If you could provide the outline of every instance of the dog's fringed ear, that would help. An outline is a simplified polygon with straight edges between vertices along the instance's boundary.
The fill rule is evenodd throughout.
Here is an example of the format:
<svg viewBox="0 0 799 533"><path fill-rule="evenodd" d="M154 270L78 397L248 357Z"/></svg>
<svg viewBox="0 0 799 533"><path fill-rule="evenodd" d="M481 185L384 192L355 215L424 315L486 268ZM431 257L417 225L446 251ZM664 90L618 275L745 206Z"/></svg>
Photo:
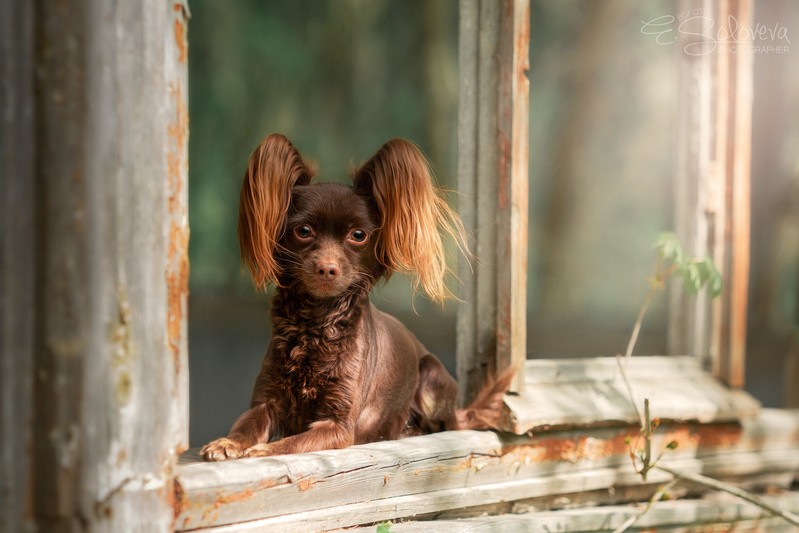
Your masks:
<svg viewBox="0 0 799 533"><path fill-rule="evenodd" d="M464 229L460 219L453 209L449 207L441 191L434 184L427 160L415 144L403 139L394 139L385 143L374 156L358 168L353 175L356 192L372 198L380 217L380 237L376 244L377 259L387 268L389 274L398 271L413 275L415 289L422 288L432 300L441 302L452 295L445 283L447 268L442 233L450 236L462 251L467 249Z"/></svg>
<svg viewBox="0 0 799 533"><path fill-rule="evenodd" d="M271 134L265 138L252 154L243 181L240 198L238 232L242 263L250 270L255 288L265 290L270 282L277 282L281 270L274 256L278 242L285 228L285 221L291 200L292 186L309 184L314 171L305 163L297 150L285 136L278 134Z"/></svg>

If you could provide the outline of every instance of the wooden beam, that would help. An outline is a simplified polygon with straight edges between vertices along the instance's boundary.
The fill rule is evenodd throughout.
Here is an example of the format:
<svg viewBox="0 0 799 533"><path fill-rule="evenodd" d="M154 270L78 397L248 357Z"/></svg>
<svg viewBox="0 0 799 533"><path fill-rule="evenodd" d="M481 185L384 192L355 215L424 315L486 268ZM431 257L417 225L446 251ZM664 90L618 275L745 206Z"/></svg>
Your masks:
<svg viewBox="0 0 799 533"><path fill-rule="evenodd" d="M712 303L706 293L695 297L685 295L676 282L671 290L669 326L669 352L675 354L691 354L699 356L718 378L732 387L740 388L744 385L749 263L752 61L751 42L712 41L695 36L716 35L718 25L734 19L741 28L751 27L752 8L750 0L682 0L679 12L704 13L704 17L693 17L682 23L678 41L681 61L681 88L678 165L675 204L675 226L689 254L700 257L711 256L724 279L723 295ZM735 38L751 39L751 32L744 32Z"/></svg>
<svg viewBox="0 0 799 533"><path fill-rule="evenodd" d="M461 402L468 400L486 379L487 375L514 365L521 366L526 357L526 301L528 181L527 177L529 86L528 78L529 18L529 0L460 0L460 77L458 155L459 188L461 195L459 210L472 240L473 261L464 261L459 269L463 286L458 318L458 375ZM523 386L523 378L519 374L511 389L519 392Z"/></svg>
<svg viewBox="0 0 799 533"><path fill-rule="evenodd" d="M23 450L28 450L32 440L31 424L33 392L35 266L36 262L34 199L37 190L34 177L34 49L33 30L34 26L32 2L1 2L0 7L0 100L0 227L0 306L0 436L0 442L4 442L0 455L0 531L25 531L33 529L31 522L31 457Z"/></svg>
<svg viewBox="0 0 799 533"><path fill-rule="evenodd" d="M507 533L526 533L532 531L612 531L623 526L627 520L640 516L630 531L684 532L689 531L718 531L790 533L795 531L795 527L781 518L772 516L767 512L741 501L708 498L704 499L661 501L644 515L640 504L628 505L613 505L575 509L548 510L522 513L516 512L495 516L480 515L468 518L454 519L414 520L392 524L390 530L399 533L435 531L439 533L459 533L465 531L473 533L501 531ZM776 507L794 512L799 512L799 492L786 492L780 494L765 496L765 500ZM375 526L336 531L351 533L373 533ZM258 531L256 525L242 529L217 529L218 533L225 531Z"/></svg>
<svg viewBox="0 0 799 533"><path fill-rule="evenodd" d="M188 452L178 471L179 490L177 529L186 530L232 531L247 527L254 531L312 531L353 526L491 504L541 498L540 505L552 505L566 496L589 490L621 490L625 487L652 489L670 477L655 470L645 484L630 466L628 439L634 443L640 432L635 425L612 427L542 432L533 436L508 437L486 432L464 431L443 433L299 455L209 463ZM763 479L762 475L780 475L780 486L790 486L792 474L799 466L799 418L796 413L766 409L759 417L742 423L664 423L656 434L652 449L660 450L673 440L679 445L664 456L663 462L673 468L746 483L748 477Z"/></svg>
<svg viewBox="0 0 799 533"><path fill-rule="evenodd" d="M718 60L718 134L715 160L717 164L718 181L723 183L727 208L724 213L723 235L717 233L716 241L724 244L714 255L714 260L721 266L724 277L724 292L714 308L713 344L718 349L712 353L714 374L732 387L743 388L745 379L745 353L746 347L750 252L751 174L751 130L753 67L751 32L744 34L743 41L720 49ZM750 0L720 0L718 4L718 21L736 20L740 28L752 28L752 5Z"/></svg>
<svg viewBox="0 0 799 533"><path fill-rule="evenodd" d="M619 373L616 359L608 357L559 360L528 360L525 369L525 393L521 395L509 395L504 400L509 411L506 430L518 434L549 428L576 425L601 425L613 422L636 424L638 415L631 405L627 389ZM731 390L719 384L702 366L697 358L689 356L638 356L631 359L626 370L638 409L642 410L645 397L649 399L653 418L676 421L695 420L705 422L732 421L755 417L760 409L760 404L745 391Z"/></svg>
<svg viewBox="0 0 799 533"><path fill-rule="evenodd" d="M677 133L678 137L675 185L675 206L674 221L675 229L687 253L694 257L711 256L710 237L720 217L719 212L725 205L719 201L719 189L711 179L714 134L715 134L713 102L713 56L709 47L695 42L692 34L707 35L712 31L713 17L691 17L689 21L681 22L683 31L678 33L677 48L680 64ZM710 298L704 291L696 296L687 295L679 283L672 283L669 294L668 341L668 353L676 355L690 354L700 357L705 365L709 365L710 337ZM691 13L695 9L702 13L711 13L713 0L680 0L679 13Z"/></svg>
<svg viewBox="0 0 799 533"><path fill-rule="evenodd" d="M18 137L3 136L3 266L3 283L3 332L19 328L8 343L3 340L3 384L23 393L2 407L4 441L20 467L14 469L13 480L22 472L28 476L10 496L3 490L3 507L23 516L27 526L39 530L166 531L172 529L176 455L187 446L187 382L185 318L188 275L186 187L187 169L187 116L186 5L182 0L109 3L100 0L78 3L43 0L12 7L9 24L20 24L23 29L3 34L3 57L15 60L9 83L3 85L2 116L10 116ZM4 433L10 424L17 424L13 438Z"/></svg>

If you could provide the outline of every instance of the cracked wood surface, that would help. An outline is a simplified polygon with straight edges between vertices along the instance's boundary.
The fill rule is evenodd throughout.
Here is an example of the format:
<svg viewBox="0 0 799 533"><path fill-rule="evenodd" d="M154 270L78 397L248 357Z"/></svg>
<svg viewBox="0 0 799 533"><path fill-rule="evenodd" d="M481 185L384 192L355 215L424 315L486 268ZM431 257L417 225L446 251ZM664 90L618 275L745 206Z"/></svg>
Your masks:
<svg viewBox="0 0 799 533"><path fill-rule="evenodd" d="M613 422L635 423L637 419L614 357L558 360L527 360L525 367L525 392L519 395L508 395L505 401L509 411L506 429L517 434L549 427L558 427L577 424L607 424ZM634 356L626 369L639 410L643 405L643 398L649 398L653 416L665 420L710 422L736 420L757 416L760 404L745 391L728 389L703 370L699 359L688 356Z"/></svg>
<svg viewBox="0 0 799 533"><path fill-rule="evenodd" d="M641 513L641 507L632 505L614 505L593 508L521 513L444 520L399 522L391 525L392 533L428 532L445 533L469 533L501 531L507 533L524 533L532 531L550 531L589 532L612 531L628 519ZM725 531L786 533L795 531L795 527L779 518L770 516L762 510L742 502L716 499L662 501L638 520L630 531L689 532ZM799 492L788 492L766 497L769 502L784 509L799 510ZM375 526L345 530L350 533L373 533ZM252 525L243 531L257 531L256 526Z"/></svg>
<svg viewBox="0 0 799 533"><path fill-rule="evenodd" d="M0 138L0 211L2 215L2 374L2 441L0 530L19 531L169 531L174 522L172 481L177 457L188 441L187 363L185 313L188 284L187 159L187 123L186 0L130 2L67 2L44 0L35 2L4 2L0 8L0 62L5 81L0 88L2 131Z"/></svg>
<svg viewBox="0 0 799 533"><path fill-rule="evenodd" d="M668 475L654 471L644 486L629 464L627 439L634 443L638 432L634 426L613 427L542 432L531 437L469 431L443 433L322 452L261 459L247 459L216 463L200 463L195 451L185 453L178 471L177 529L184 530L210 527L210 531L230 531L229 524L261 531L319 531L387 520L407 519L416 516L490 504L545 497L554 502L557 497L584 491L644 487L667 480ZM740 482L750 479L790 484L793 472L799 471L799 412L764 410L759 417L739 423L663 423L656 435L653 449L660 450L670 441L678 442L678 448L668 453L664 462L673 468Z"/></svg>

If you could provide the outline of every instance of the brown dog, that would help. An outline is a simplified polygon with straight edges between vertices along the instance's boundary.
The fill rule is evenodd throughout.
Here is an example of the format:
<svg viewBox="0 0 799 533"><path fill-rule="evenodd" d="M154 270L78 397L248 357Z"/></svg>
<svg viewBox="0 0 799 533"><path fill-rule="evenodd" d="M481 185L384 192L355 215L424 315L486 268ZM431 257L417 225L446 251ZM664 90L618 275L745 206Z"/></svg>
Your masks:
<svg viewBox="0 0 799 533"><path fill-rule="evenodd" d="M275 281L277 287L272 302L272 338L254 389L250 408L237 419L227 437L210 442L200 452L208 461L322 450L449 429L495 429L512 372L505 372L487 385L468 408L456 409L456 383L443 366L398 320L374 308L367 295L378 280L398 271L415 274L416 284L438 302L449 296L443 280L446 273L441 231L464 243L462 224L434 186L425 158L413 144L401 139L391 140L353 174L353 187L332 183L310 184L313 173L287 138L279 134L266 137L251 157L240 196L239 237L243 261L252 274L257 289Z"/></svg>

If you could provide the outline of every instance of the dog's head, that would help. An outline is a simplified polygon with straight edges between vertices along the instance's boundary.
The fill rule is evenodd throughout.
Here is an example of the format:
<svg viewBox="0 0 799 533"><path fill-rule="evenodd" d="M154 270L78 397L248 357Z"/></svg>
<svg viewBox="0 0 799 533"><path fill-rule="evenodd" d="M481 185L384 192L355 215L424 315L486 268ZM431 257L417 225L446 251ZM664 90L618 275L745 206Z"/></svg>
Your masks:
<svg viewBox="0 0 799 533"><path fill-rule="evenodd" d="M433 183L427 162L416 146L404 139L394 139L384 144L376 154L352 173L353 187L331 183L311 184L313 171L286 137L274 133L266 137L251 156L241 191L239 221L239 239L243 262L251 272L255 286L262 289L272 282L282 285L299 285L306 293L319 298L335 297L353 288L369 289L380 276L389 276L394 272L405 272L414 276L417 288L423 289L432 299L440 301L450 295L443 280L447 271L441 232L450 234L461 249L466 249L462 224Z"/></svg>

